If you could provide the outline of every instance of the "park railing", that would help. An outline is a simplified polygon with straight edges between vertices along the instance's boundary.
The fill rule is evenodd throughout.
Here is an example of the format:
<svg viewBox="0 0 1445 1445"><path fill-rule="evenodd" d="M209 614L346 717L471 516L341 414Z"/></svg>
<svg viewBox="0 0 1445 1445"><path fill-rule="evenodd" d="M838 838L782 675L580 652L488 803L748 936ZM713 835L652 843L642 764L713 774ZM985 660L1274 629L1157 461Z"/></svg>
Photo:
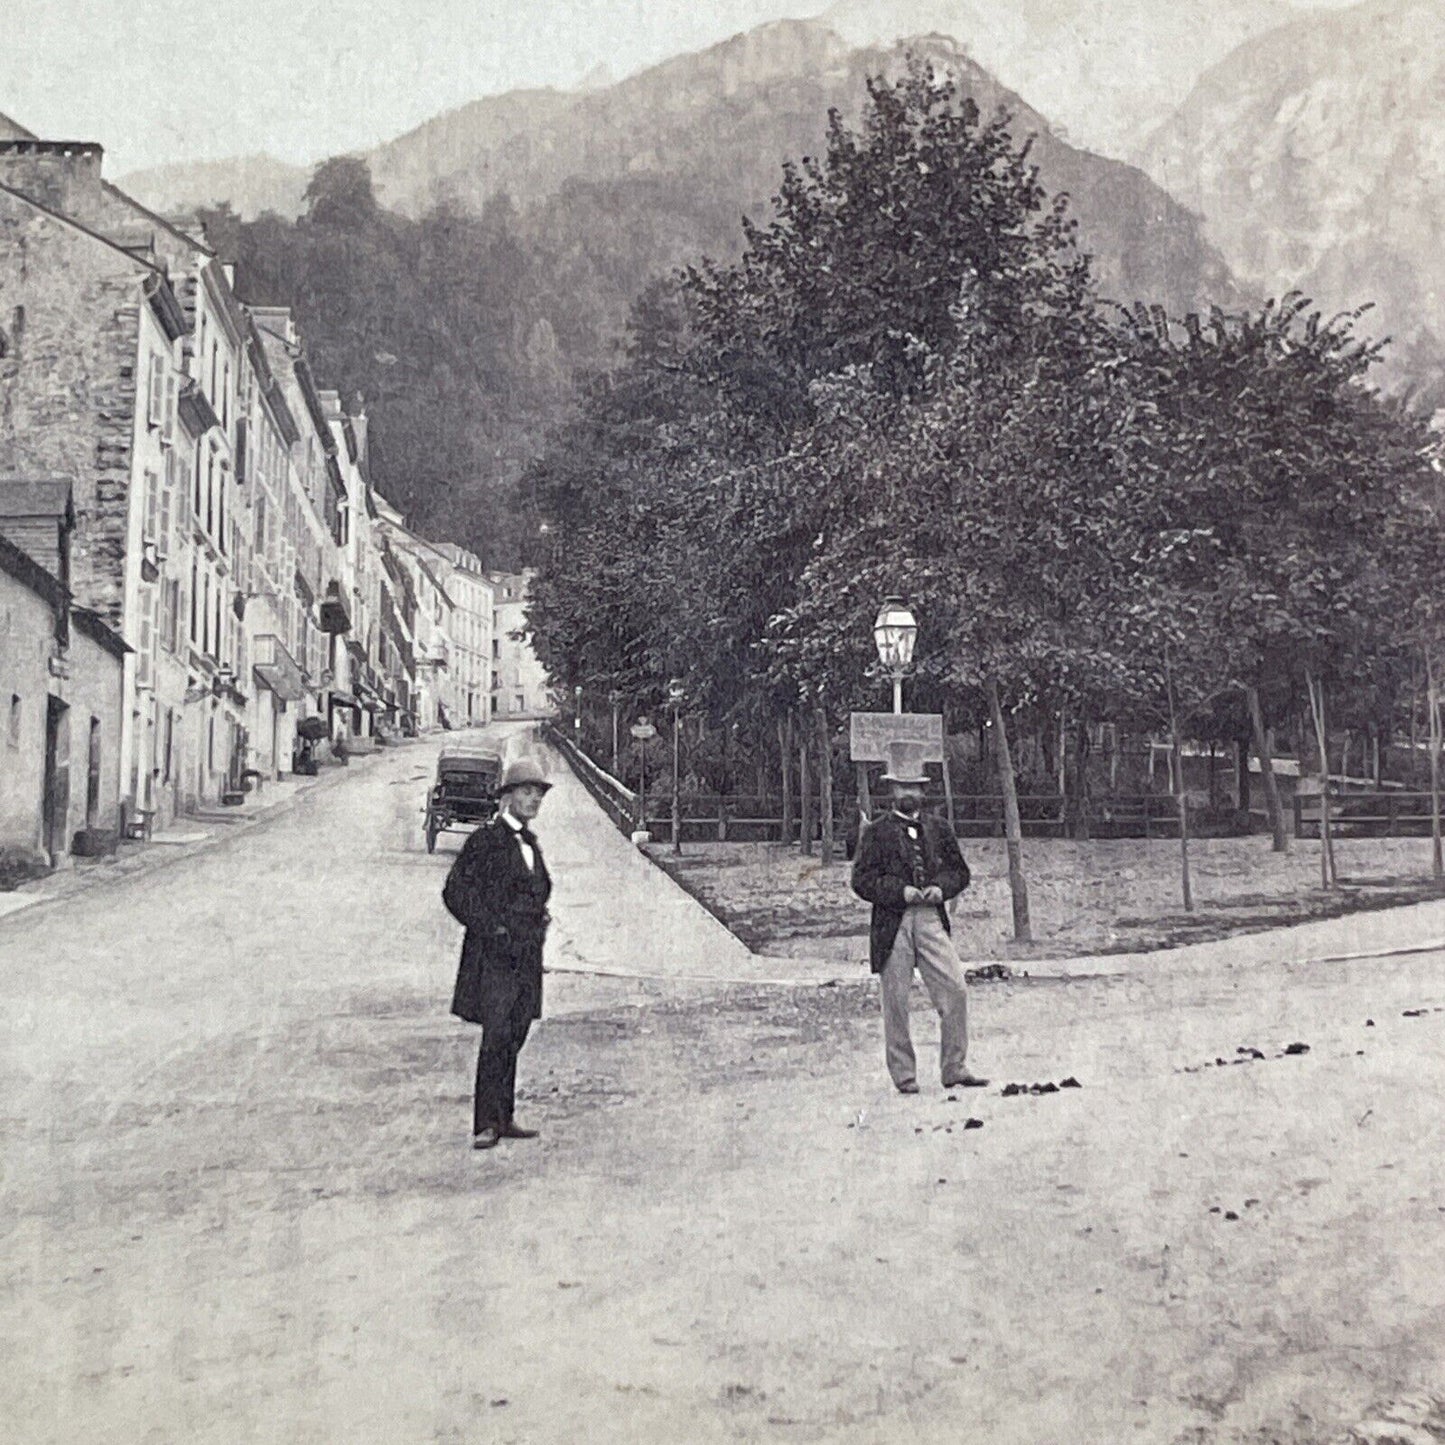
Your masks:
<svg viewBox="0 0 1445 1445"><path fill-rule="evenodd" d="M543 734L547 741L561 753L579 780L619 830L630 835L638 823L638 801L635 793L605 771L580 749L558 728L549 723L543 726Z"/></svg>
<svg viewBox="0 0 1445 1445"><path fill-rule="evenodd" d="M685 842L797 843L801 838L802 799L794 793L786 822L780 795L753 793L685 793L680 801L680 838ZM671 837L672 807L665 776L656 792L650 789L645 800L583 752L562 729L548 725L545 735L620 831L629 834L640 826L659 839ZM1086 828L1091 838L1177 838L1179 823L1175 800L1168 794L1140 794L1090 798ZM1022 795L1018 798L1023 835L1036 838L1063 838L1080 831L1068 814L1066 800L1056 793ZM954 825L959 837L1002 837L1005 829L1002 796L961 794L953 798ZM835 795L834 830L837 841L846 848L857 838L859 815L858 801L851 790ZM1212 834L1246 831L1244 821L1232 813L1190 808L1191 832ZM946 817L947 800L941 791L927 795L924 806ZM811 799L811 838L819 841L822 830L815 797Z"/></svg>
<svg viewBox="0 0 1445 1445"><path fill-rule="evenodd" d="M1330 832L1332 837L1428 836L1431 831L1431 797L1429 793L1390 791L1345 793L1337 794L1332 790L1329 798ZM1321 831L1322 809L1319 794L1295 794L1292 802L1295 837L1318 839Z"/></svg>

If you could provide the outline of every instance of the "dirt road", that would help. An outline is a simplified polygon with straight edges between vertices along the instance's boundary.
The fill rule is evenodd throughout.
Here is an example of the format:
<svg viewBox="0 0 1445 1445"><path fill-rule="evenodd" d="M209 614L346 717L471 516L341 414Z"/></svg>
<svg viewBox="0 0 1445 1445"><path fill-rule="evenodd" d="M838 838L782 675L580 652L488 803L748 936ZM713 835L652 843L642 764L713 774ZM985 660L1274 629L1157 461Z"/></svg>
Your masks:
<svg viewBox="0 0 1445 1445"><path fill-rule="evenodd" d="M426 856L417 810L432 752L420 744L220 848L129 883L0 922L4 1158L0 1418L19 1442L277 1442L646 1441L1313 1442L1330 1440L1374 1400L1445 1383L1445 958L1425 954L1368 963L1250 967L1164 959L1128 977L988 985L973 990L975 1066L995 1080L987 1091L892 1093L866 984L784 989L559 977L523 1062L520 1110L544 1135L479 1156L466 1148L473 1033L445 1017L458 932L436 902L449 855ZM655 899L619 855L565 841L585 803L565 784L538 823L549 858L572 875L559 906L558 954L602 967L674 958L704 981L727 961L727 944ZM669 919L662 940L616 922L630 901ZM1082 1088L1004 1098L1001 1085L1073 1078ZM605 898L606 926L588 926L588 898ZM915 1019L921 1040L937 1038L926 1008Z"/></svg>

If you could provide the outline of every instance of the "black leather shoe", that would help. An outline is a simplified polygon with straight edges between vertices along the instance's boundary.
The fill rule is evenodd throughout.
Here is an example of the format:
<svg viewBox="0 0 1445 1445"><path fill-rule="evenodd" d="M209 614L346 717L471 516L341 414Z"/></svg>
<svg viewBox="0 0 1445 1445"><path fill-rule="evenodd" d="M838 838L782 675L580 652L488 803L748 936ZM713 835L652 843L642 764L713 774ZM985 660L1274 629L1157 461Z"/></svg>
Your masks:
<svg viewBox="0 0 1445 1445"><path fill-rule="evenodd" d="M977 1076L966 1071L943 1080L943 1087L948 1088L960 1087L971 1088L985 1087L990 1083L988 1079Z"/></svg>
<svg viewBox="0 0 1445 1445"><path fill-rule="evenodd" d="M508 1121L501 1125L497 1132L500 1138L513 1139L532 1139L539 1136L539 1131L518 1126L514 1121Z"/></svg>
<svg viewBox="0 0 1445 1445"><path fill-rule="evenodd" d="M919 1087L916 1081L908 1080L896 1085L897 1091L902 1094L913 1095L919 1093Z"/></svg>
<svg viewBox="0 0 1445 1445"><path fill-rule="evenodd" d="M489 1126L473 1136L472 1146L474 1150L483 1150L495 1148L501 1136L501 1132L496 1126Z"/></svg>

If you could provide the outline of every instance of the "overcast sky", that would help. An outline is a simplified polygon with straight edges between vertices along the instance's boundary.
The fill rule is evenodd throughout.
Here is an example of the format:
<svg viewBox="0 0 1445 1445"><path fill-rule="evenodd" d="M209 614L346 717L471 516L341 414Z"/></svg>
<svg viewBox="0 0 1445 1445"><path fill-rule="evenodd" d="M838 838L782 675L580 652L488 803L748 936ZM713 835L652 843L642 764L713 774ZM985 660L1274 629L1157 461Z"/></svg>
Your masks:
<svg viewBox="0 0 1445 1445"><path fill-rule="evenodd" d="M102 141L110 175L165 162L266 152L299 164L390 138L443 111L487 94L525 86L573 86L600 64L616 78L674 54L701 48L768 19L821 13L827 0L391 0L14 0L0 0L0 111L45 137ZM1306 5L1340 0L1295 0Z"/></svg>

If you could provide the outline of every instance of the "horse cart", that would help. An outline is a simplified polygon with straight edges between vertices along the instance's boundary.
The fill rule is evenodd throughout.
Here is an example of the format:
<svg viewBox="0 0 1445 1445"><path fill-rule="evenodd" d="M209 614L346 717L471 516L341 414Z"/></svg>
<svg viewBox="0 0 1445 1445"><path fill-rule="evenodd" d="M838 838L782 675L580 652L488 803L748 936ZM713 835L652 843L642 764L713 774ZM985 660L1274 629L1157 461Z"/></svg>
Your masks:
<svg viewBox="0 0 1445 1445"><path fill-rule="evenodd" d="M477 749L447 749L438 759L436 777L428 797L426 812L425 833L428 853L434 852L437 837L441 832L467 829L489 821L498 811L497 789L502 773L502 758L494 752Z"/></svg>

